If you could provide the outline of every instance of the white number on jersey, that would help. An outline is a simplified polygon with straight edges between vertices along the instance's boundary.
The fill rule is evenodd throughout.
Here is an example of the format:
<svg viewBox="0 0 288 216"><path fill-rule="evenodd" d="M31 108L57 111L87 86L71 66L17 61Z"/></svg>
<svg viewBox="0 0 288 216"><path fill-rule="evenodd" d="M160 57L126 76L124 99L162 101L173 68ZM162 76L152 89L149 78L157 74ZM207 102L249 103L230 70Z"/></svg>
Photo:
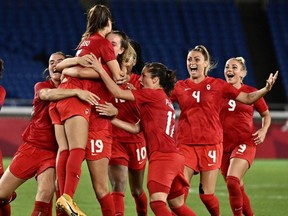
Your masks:
<svg viewBox="0 0 288 216"><path fill-rule="evenodd" d="M246 144L240 144L238 150L236 151L243 153L246 149L246 147L247 149Z"/></svg>
<svg viewBox="0 0 288 216"><path fill-rule="evenodd" d="M142 147L141 149L136 149L137 159L137 161L141 161L145 159L147 154L146 147Z"/></svg>
<svg viewBox="0 0 288 216"><path fill-rule="evenodd" d="M216 150L211 150L208 152L208 156L212 159L213 163L216 163Z"/></svg>
<svg viewBox="0 0 288 216"><path fill-rule="evenodd" d="M174 123L173 125L171 125L172 119L175 119L175 112L174 115L172 111L168 111L167 116L166 131L165 131L167 135L170 135L168 136L173 137L174 131L174 127L175 127Z"/></svg>
<svg viewBox="0 0 288 216"><path fill-rule="evenodd" d="M101 153L102 152L104 147L103 144L102 140L93 140L93 138L90 142L91 148L91 153L93 154L97 153Z"/></svg>
<svg viewBox="0 0 288 216"><path fill-rule="evenodd" d="M196 100L197 103L201 102L200 101L200 91L193 91L192 95Z"/></svg>
<svg viewBox="0 0 288 216"><path fill-rule="evenodd" d="M124 103L126 101L122 99L115 98L115 102L118 103Z"/></svg>
<svg viewBox="0 0 288 216"><path fill-rule="evenodd" d="M229 106L228 111L234 111L236 107L236 102L234 100L230 99L228 103Z"/></svg>

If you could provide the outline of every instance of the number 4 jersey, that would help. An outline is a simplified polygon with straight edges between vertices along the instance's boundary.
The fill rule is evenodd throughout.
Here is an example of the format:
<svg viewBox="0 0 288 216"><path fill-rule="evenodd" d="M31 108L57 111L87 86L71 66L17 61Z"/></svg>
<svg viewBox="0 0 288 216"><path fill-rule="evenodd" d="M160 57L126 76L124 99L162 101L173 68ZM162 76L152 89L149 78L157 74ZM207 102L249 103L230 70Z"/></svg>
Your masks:
<svg viewBox="0 0 288 216"><path fill-rule="evenodd" d="M180 144L189 145L196 145L217 144L222 143L223 131L219 116L225 97L235 99L241 93L234 87L223 80L217 78L207 77L199 83L195 83L189 78L185 80L178 81L175 86L171 96L171 100L178 103L181 111L177 128L176 140L178 145Z"/></svg>

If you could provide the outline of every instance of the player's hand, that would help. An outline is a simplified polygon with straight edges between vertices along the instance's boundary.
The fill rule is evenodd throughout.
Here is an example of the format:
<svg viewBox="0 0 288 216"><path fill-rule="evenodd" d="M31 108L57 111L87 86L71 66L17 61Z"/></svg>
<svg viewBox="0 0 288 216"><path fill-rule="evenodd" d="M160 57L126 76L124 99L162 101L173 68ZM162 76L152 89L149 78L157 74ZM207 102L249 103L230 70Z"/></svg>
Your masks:
<svg viewBox="0 0 288 216"><path fill-rule="evenodd" d="M278 71L276 71L276 72L273 76L272 72L269 76L269 77L266 81L266 88L269 92L271 90L274 84L277 79L278 75Z"/></svg>
<svg viewBox="0 0 288 216"><path fill-rule="evenodd" d="M99 112L99 115L103 115L112 117L113 115L113 117L117 116L118 112L118 109L111 103L106 102L103 104L98 104L94 107L96 107L96 111Z"/></svg>
<svg viewBox="0 0 288 216"><path fill-rule="evenodd" d="M77 94L78 98L80 98L82 100L87 102L91 105L97 105L98 103L99 100L100 102L100 98L96 95L95 94L90 92L90 91L85 90L77 89Z"/></svg>
<svg viewBox="0 0 288 216"><path fill-rule="evenodd" d="M254 143L257 145L263 143L265 139L266 135L266 131L263 129L261 128L254 133L252 135L254 138Z"/></svg>
<svg viewBox="0 0 288 216"><path fill-rule="evenodd" d="M76 62L80 65L84 67L92 67L93 62L94 60L94 56L90 54L86 54L86 55L79 57L77 57Z"/></svg>

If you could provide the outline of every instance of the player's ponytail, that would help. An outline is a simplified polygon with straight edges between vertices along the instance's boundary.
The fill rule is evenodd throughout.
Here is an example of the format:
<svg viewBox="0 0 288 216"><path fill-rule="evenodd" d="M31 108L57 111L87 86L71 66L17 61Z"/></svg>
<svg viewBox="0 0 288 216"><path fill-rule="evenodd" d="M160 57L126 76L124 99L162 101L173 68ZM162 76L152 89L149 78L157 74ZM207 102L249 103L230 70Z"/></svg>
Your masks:
<svg viewBox="0 0 288 216"><path fill-rule="evenodd" d="M164 88L165 93L169 96L174 87L175 84L177 80L176 77L176 72L167 68L164 64L156 62L151 62L153 63L148 63L144 66L147 68L148 68L151 75L151 78L158 77L159 77L159 82L160 86Z"/></svg>

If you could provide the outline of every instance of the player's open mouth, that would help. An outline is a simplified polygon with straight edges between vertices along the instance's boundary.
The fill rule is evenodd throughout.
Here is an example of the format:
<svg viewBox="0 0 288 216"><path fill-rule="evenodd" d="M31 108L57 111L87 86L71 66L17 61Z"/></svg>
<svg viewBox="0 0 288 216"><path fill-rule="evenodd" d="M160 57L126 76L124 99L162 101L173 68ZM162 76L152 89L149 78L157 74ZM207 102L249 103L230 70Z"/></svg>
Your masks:
<svg viewBox="0 0 288 216"><path fill-rule="evenodd" d="M197 67L190 67L191 72L197 72Z"/></svg>

